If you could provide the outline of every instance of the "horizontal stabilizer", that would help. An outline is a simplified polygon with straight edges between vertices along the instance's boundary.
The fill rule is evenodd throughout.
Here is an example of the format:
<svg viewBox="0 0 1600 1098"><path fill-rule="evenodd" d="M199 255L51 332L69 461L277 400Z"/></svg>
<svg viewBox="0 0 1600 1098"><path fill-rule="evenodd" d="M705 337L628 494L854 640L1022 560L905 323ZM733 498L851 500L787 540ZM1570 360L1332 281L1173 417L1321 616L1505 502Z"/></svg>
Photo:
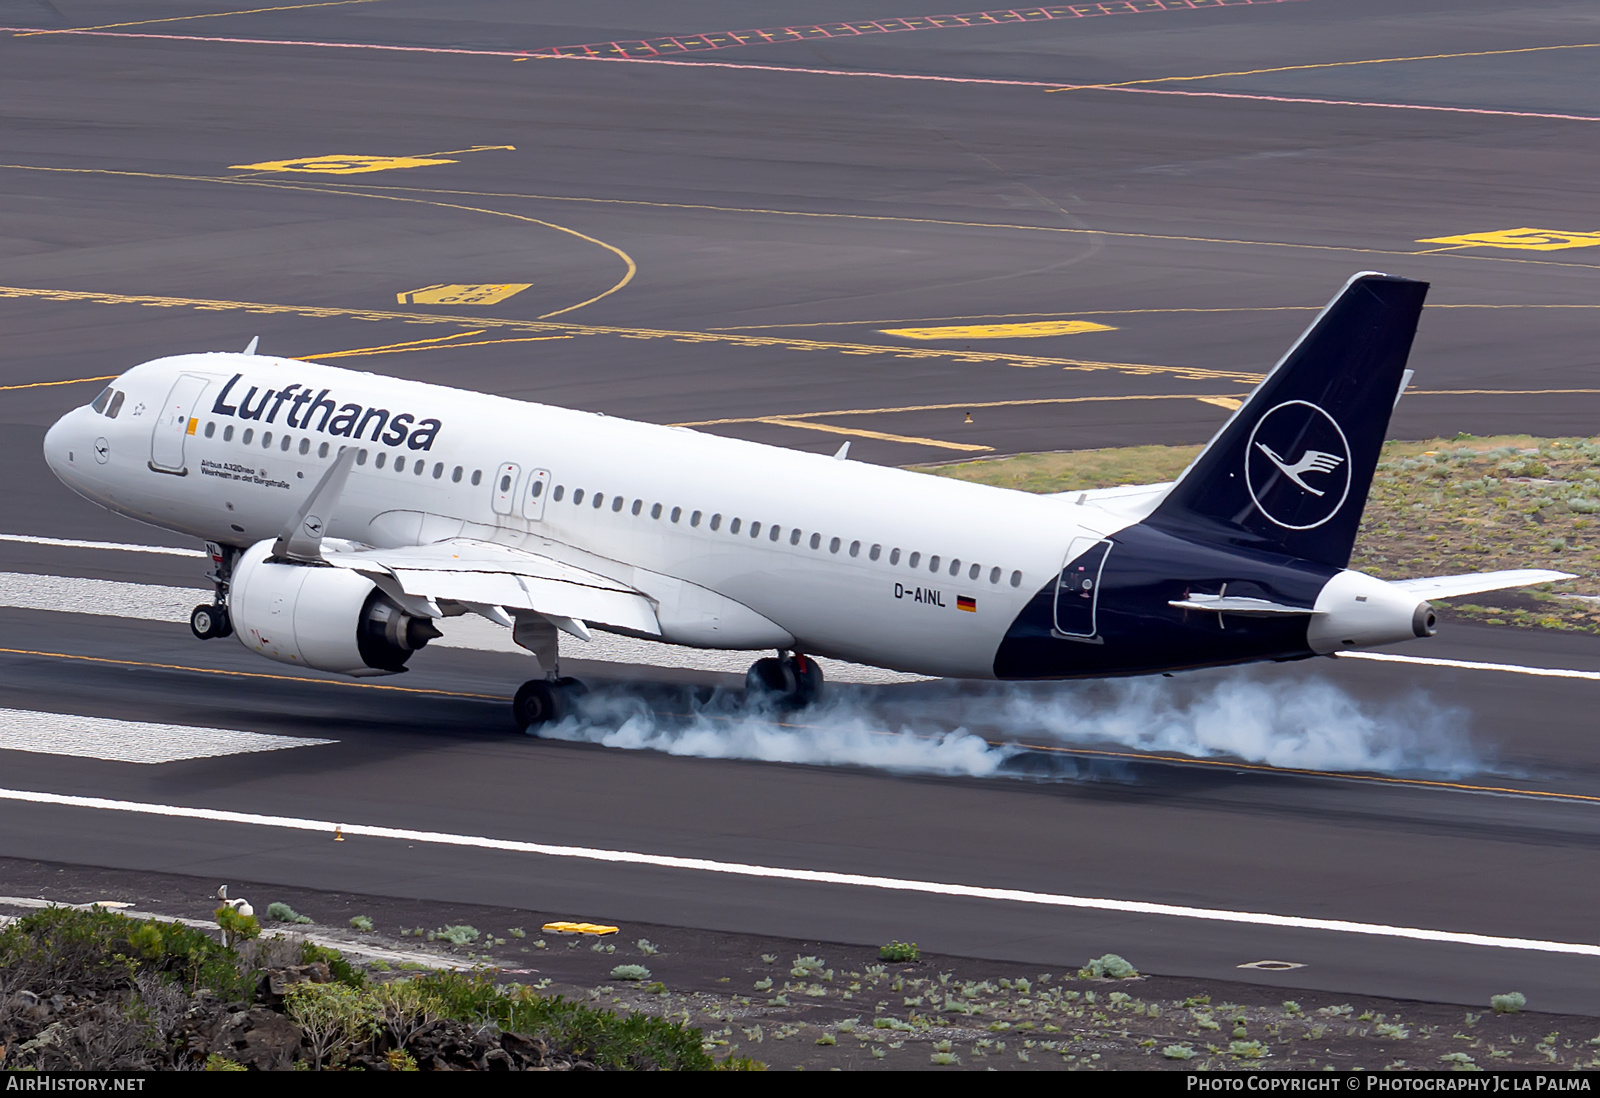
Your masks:
<svg viewBox="0 0 1600 1098"><path fill-rule="evenodd" d="M1311 616L1320 612L1312 608L1287 605L1251 597L1199 594L1191 594L1187 599L1170 601L1168 605L1175 608L1251 616L1270 617L1289 615Z"/></svg>
<svg viewBox="0 0 1600 1098"><path fill-rule="evenodd" d="M1574 578L1571 574L1545 569L1514 569L1488 572L1390 581L1390 585L1423 599L1438 599L1552 582Z"/></svg>

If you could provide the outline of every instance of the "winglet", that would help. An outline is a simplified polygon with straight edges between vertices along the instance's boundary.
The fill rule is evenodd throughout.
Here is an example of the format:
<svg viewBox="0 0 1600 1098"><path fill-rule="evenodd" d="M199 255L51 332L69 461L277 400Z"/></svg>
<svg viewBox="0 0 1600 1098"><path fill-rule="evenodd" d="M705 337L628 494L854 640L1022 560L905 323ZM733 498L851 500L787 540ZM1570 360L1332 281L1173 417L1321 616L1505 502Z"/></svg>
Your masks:
<svg viewBox="0 0 1600 1098"><path fill-rule="evenodd" d="M837 452L833 455L836 460L844 461L848 459L848 454L850 446L850 441L846 440L841 446Z"/></svg>
<svg viewBox="0 0 1600 1098"><path fill-rule="evenodd" d="M344 447L315 486L304 504L286 525L274 545L273 556L304 562L318 562L322 561L321 544L331 514L341 495L358 451L355 447Z"/></svg>
<svg viewBox="0 0 1600 1098"><path fill-rule="evenodd" d="M259 342L259 336L254 336L250 341L242 354L255 356Z"/></svg>

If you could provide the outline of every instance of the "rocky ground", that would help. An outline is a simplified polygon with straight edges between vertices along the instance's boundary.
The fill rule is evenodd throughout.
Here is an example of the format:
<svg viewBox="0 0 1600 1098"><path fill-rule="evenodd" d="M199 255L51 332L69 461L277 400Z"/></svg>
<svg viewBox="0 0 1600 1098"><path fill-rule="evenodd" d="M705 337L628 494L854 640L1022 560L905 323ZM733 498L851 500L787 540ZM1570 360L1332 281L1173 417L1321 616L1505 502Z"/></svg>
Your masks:
<svg viewBox="0 0 1600 1098"><path fill-rule="evenodd" d="M340 943L376 982L417 975L437 966L487 967L499 981L623 1014L677 1021L700 1031L701 1047L716 1060L749 1056L773 1069L1086 1070L1109 1069L1431 1069L1600 1067L1600 1019L1537 1013L1537 1003L1503 1014L1484 1004L1434 1004L1294 990L1292 972L1273 977L1278 986L1143 975L1124 978L955 957L923 957L915 963L883 963L874 948L634 925L604 937L543 933L546 920L595 914L523 911L290 889L233 881L231 895L248 897L259 914L276 901L316 921L282 929ZM271 964L254 1003L199 1003L198 1021L172 1021L199 1064L212 1052L262 1068L311 1056L304 1034L288 1027L280 1005L294 983L325 978L313 964ZM111 900L166 914L205 920L214 908L216 882L0 860L0 895L76 903ZM438 1021L412 1035L403 1050L422 1068L585 1068L593 1062L542 1040ZM21 1050L54 1025L58 1043L85 1016L120 1008L104 995L63 993L32 999L12 993L14 1018L19 1007L28 1020L11 1054L38 1058L42 1046ZM195 1006L156 998L145 1010L192 1011ZM381 1052L345 1066L392 1067Z"/></svg>

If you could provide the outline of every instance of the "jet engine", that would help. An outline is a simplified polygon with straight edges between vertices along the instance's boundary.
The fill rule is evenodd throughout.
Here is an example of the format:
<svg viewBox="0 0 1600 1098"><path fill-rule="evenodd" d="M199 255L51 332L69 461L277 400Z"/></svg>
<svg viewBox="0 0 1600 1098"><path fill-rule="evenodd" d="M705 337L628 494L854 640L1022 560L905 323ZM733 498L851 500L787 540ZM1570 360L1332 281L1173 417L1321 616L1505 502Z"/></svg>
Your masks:
<svg viewBox="0 0 1600 1098"><path fill-rule="evenodd" d="M235 567L229 588L229 611L237 636L248 649L280 662L358 676L403 672L411 654L442 634L428 618L407 614L368 578L343 568L271 561L273 541L261 541L243 553Z"/></svg>

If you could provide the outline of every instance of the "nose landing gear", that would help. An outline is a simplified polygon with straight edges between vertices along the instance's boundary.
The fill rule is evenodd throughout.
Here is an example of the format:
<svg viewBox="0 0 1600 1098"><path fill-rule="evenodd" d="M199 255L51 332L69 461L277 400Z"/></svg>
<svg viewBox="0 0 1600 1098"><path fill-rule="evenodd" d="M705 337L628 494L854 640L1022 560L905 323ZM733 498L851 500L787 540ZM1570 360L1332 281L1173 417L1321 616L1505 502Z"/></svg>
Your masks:
<svg viewBox="0 0 1600 1098"><path fill-rule="evenodd" d="M216 593L213 603L199 605L192 611L190 621L191 630L196 639L205 640L230 636L233 632L227 601L228 590L234 565L241 550L208 542L207 546L213 562L213 570L205 577L214 583Z"/></svg>
<svg viewBox="0 0 1600 1098"><path fill-rule="evenodd" d="M823 673L815 660L801 653L789 654L781 651L777 658L769 657L756 661L746 673L746 693L748 697L761 699L781 709L802 709L820 698L823 688Z"/></svg>

